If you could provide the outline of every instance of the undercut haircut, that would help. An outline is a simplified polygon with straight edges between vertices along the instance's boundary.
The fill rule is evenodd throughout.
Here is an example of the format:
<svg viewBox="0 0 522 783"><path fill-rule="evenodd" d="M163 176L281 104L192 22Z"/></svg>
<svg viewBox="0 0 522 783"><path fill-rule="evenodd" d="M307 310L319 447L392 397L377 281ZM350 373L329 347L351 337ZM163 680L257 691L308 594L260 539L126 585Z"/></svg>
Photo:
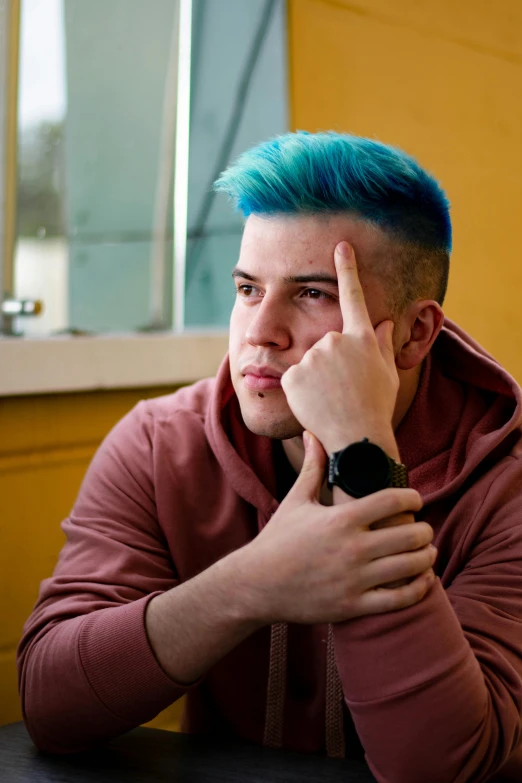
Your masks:
<svg viewBox="0 0 522 783"><path fill-rule="evenodd" d="M258 145L245 152L219 177L214 186L215 190L226 193L243 216L288 214L349 213L381 229L390 238L393 248L391 264L383 271L387 290L396 308L401 310L409 302L421 298L433 298L442 305L447 287L452 236L448 199L435 178L422 168L414 158L397 148L367 138L333 132L317 133L298 132L285 134Z"/></svg>

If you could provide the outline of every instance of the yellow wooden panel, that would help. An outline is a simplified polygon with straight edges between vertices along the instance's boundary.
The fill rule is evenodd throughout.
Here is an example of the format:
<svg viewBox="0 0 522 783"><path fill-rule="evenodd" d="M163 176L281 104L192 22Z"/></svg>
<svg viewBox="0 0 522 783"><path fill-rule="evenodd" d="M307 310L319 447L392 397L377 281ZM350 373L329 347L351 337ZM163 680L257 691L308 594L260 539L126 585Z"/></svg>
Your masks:
<svg viewBox="0 0 522 783"><path fill-rule="evenodd" d="M395 26L405 26L415 30L428 38L442 38L456 42L468 48L472 48L518 62L522 62L522 4L517 0L503 0L493 3L488 0L436 0L398 0L392 3L387 0L318 0L323 4L340 6L354 14Z"/></svg>
<svg viewBox="0 0 522 783"><path fill-rule="evenodd" d="M32 452L40 449L59 448L81 444L98 444L117 421L121 418L140 400L162 395L174 391L176 387L160 388L30 396L26 397L0 398L0 456L20 452Z"/></svg>
<svg viewBox="0 0 522 783"><path fill-rule="evenodd" d="M78 489L88 464L86 458L79 461L72 459L68 462L45 464L25 470L0 473L0 532L2 544L0 548L0 614L2 621L0 628L0 649L17 645L23 626L37 598L40 581L51 575L59 552L65 540L59 525L71 509Z"/></svg>
<svg viewBox="0 0 522 783"><path fill-rule="evenodd" d="M179 731L180 729L181 718L185 699L183 697L163 711L153 720L143 725L150 727L173 731Z"/></svg>
<svg viewBox="0 0 522 783"><path fill-rule="evenodd" d="M173 389L160 388L90 393L0 399L0 618L0 724L20 719L14 655L24 624L36 600L41 580L50 576L64 540L59 524L70 512L87 467L97 447L110 428L139 400L167 393ZM158 719L166 725L175 726L178 707Z"/></svg>
<svg viewBox="0 0 522 783"><path fill-rule="evenodd" d="M503 0L500 5L464 0L456 4L448 0L399 0L393 4L382 0L361 0L357 3L341 0L290 0L289 27L292 123L296 129L348 131L398 145L415 155L442 183L451 199L454 230L454 250L446 312L481 342L522 382L522 309L519 302L522 285L522 265L518 263L517 233L522 217L522 4L516 0Z"/></svg>
<svg viewBox="0 0 522 783"><path fill-rule="evenodd" d="M18 694L15 655L15 650L9 650L0 652L0 725L3 725L21 720L22 716L20 702Z"/></svg>

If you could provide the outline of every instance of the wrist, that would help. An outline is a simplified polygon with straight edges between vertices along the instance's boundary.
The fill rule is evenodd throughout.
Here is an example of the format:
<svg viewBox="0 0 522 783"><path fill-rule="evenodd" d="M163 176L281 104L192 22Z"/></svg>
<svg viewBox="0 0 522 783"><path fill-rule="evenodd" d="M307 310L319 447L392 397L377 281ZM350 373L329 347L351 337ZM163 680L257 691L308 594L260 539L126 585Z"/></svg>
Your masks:
<svg viewBox="0 0 522 783"><path fill-rule="evenodd" d="M349 496L357 499L362 498L388 488L408 488L408 472L405 466L391 457L381 446L367 438L363 438L350 444L329 456L328 467L328 484L329 488L336 486ZM388 448L393 445L389 441Z"/></svg>
<svg viewBox="0 0 522 783"><path fill-rule="evenodd" d="M374 425L365 427L363 423L362 425L354 428L343 430L338 430L322 441L322 445L329 457L335 452L342 450L347 446L366 438L371 442L381 447L390 458L397 462L400 462L400 456L399 451L391 425L380 427Z"/></svg>
<svg viewBox="0 0 522 783"><path fill-rule="evenodd" d="M269 622L266 618L265 600L266 592L257 575L256 558L251 549L252 542L229 554L213 566L221 572L221 579L230 587L226 591L230 598L229 610L235 621L246 626L252 632L264 626Z"/></svg>

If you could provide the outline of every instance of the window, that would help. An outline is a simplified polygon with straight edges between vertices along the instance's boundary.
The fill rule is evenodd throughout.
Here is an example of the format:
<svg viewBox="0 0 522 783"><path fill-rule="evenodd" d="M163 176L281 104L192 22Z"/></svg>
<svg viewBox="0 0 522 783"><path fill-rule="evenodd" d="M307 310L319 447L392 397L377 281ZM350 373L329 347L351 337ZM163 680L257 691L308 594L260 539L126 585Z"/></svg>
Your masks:
<svg viewBox="0 0 522 783"><path fill-rule="evenodd" d="M285 2L278 0L92 0L21 0L18 118L18 152L17 225L13 290L6 292L16 299L42 299L44 308L42 315L15 319L14 326L27 336L52 334L93 335L117 332L149 333L158 331L226 328L233 296L230 272L237 258L242 226L223 196L212 194L211 183L233 158L252 144L287 130L286 39Z"/></svg>

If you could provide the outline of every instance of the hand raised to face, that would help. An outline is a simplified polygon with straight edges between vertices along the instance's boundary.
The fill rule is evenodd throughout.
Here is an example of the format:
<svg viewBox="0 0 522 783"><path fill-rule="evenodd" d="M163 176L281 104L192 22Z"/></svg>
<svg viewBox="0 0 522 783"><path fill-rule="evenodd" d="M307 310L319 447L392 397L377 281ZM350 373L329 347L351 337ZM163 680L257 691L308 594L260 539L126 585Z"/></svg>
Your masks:
<svg viewBox="0 0 522 783"><path fill-rule="evenodd" d="M368 311L353 249L347 242L341 242L335 248L334 257L339 289L339 300L343 321L343 333L329 332L306 352L299 363L288 369L284 374L281 382L290 408L304 429L311 431L319 440L328 454L364 437L382 446L393 458L396 449L392 426L392 421L399 385L393 346L393 321L386 320L373 327Z"/></svg>

